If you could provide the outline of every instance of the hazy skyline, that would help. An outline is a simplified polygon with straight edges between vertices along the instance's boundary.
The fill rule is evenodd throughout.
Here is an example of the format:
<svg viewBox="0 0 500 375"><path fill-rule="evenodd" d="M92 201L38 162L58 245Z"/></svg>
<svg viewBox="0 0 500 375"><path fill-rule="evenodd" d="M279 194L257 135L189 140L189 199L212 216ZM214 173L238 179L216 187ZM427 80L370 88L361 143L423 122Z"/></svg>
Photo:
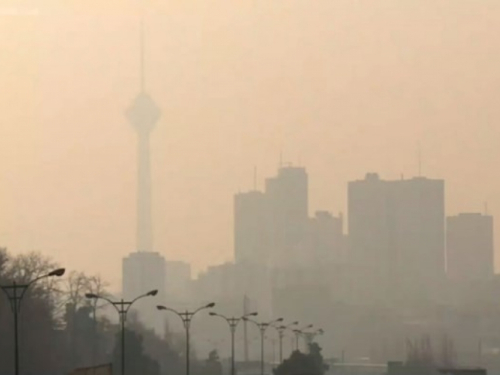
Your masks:
<svg viewBox="0 0 500 375"><path fill-rule="evenodd" d="M263 187L263 178L274 175L282 152L284 160L305 166L309 174L311 213L317 209L346 212L346 181L363 178L366 172L377 172L386 180L418 174L417 147L421 143L423 176L446 179L447 214L484 210L485 201L492 216L500 212L500 181L497 170L500 109L498 105L500 48L495 40L500 31L500 4L496 1L351 1L212 1L153 2L146 16L146 87L162 110L162 117L151 137L155 250L169 259L189 260L197 270L233 258L233 194L252 188L254 165L258 172L258 189ZM14 16L6 11L0 20L0 32L11 37L0 39L0 98L4 104L1 112L0 163L1 186L0 243L14 252L40 250L67 266L105 274L114 285L118 285L122 257L135 250L136 138L123 113L139 91L139 11L118 1L100 7L95 0L84 7L39 9L38 15Z"/></svg>

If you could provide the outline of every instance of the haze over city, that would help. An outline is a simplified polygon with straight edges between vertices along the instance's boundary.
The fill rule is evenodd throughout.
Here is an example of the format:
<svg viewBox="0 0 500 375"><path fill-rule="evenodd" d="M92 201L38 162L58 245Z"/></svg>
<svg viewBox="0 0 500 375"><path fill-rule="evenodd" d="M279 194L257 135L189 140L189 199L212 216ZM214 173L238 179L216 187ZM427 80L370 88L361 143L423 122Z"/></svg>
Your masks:
<svg viewBox="0 0 500 375"><path fill-rule="evenodd" d="M384 375L500 375L500 277L494 239L500 234L495 218L500 208L499 150L500 98L500 3L496 0L314 0L112 0L1 0L0 5L0 208L0 375Z"/></svg>
<svg viewBox="0 0 500 375"><path fill-rule="evenodd" d="M150 2L145 15L146 86L163 113L152 135L151 161L153 184L154 249L170 259L189 260L198 271L211 264L232 259L232 197L235 192L253 188L253 170L257 167L257 185L262 189L264 177L274 174L281 154L284 161L308 168L311 211L318 208L346 212L346 181L362 178L366 172L377 172L386 179L418 175L418 143L421 149L422 175L446 180L447 212L484 211L484 201L492 213L498 212L500 180L497 169L500 110L497 104L500 54L495 36L500 32L500 4L496 1L314 1L233 2L221 1L194 1ZM38 14L2 15L1 34L9 36L0 40L2 97L0 153L2 173L0 227L2 243L14 252L38 249L71 267L81 266L105 274L114 283L120 283L120 259L135 248L136 139L123 113L139 89L139 39L140 13L133 2L49 2L27 2L23 9L36 8Z"/></svg>

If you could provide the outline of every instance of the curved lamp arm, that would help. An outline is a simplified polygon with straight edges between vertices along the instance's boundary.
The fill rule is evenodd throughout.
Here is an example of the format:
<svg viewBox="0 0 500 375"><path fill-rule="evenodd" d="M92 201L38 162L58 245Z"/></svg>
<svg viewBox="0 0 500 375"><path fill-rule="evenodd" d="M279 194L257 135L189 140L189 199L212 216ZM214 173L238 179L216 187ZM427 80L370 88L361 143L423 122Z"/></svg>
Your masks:
<svg viewBox="0 0 500 375"><path fill-rule="evenodd" d="M96 301L100 299L101 299L108 302L110 304L116 309L119 314L120 312L119 308L115 305L115 302L108 298L104 296L102 296L92 293L87 293L86 292L85 297L89 299L93 299Z"/></svg>
<svg viewBox="0 0 500 375"><path fill-rule="evenodd" d="M277 318L279 319L276 319L267 323L264 324L266 324L266 328L270 326L274 327L276 328L275 324L278 323L284 322L282 321L285 319L281 318Z"/></svg>
<svg viewBox="0 0 500 375"><path fill-rule="evenodd" d="M242 318L239 319L244 319L251 316L258 316L258 312L251 312L253 313L248 313L240 317Z"/></svg>
<svg viewBox="0 0 500 375"><path fill-rule="evenodd" d="M205 309L209 309L214 307L215 305L215 303L211 302L213 303L210 303L204 306L200 307L193 312L192 315L193 316L200 311Z"/></svg>
<svg viewBox="0 0 500 375"><path fill-rule="evenodd" d="M250 319L246 317L244 317L243 320L246 321L250 322L257 326L257 328L261 329L261 324L263 323L259 323L252 319Z"/></svg>
<svg viewBox="0 0 500 375"><path fill-rule="evenodd" d="M152 290L148 292L133 299L127 307L125 311L125 313L128 313L129 310L134 303L140 299L151 296L156 296L158 292L158 290Z"/></svg>
<svg viewBox="0 0 500 375"><path fill-rule="evenodd" d="M299 329L300 331L304 331L306 329L313 328L313 324L310 324L306 326Z"/></svg>
<svg viewBox="0 0 500 375"><path fill-rule="evenodd" d="M182 321L184 324L184 319L182 315L177 311L171 308L161 305L157 305L157 309L161 311L168 311L173 313L177 315Z"/></svg>
<svg viewBox="0 0 500 375"><path fill-rule="evenodd" d="M290 327L297 325L298 325L299 322L297 321L290 323L286 325L276 326L272 326L275 327L278 331L278 332L282 334L285 330L290 329Z"/></svg>
<svg viewBox="0 0 500 375"><path fill-rule="evenodd" d="M42 279L55 276L59 277L64 275L65 271L65 268L59 268L57 269L52 271L47 274L38 277L32 280L26 284L26 288L24 288L21 294L20 298L22 299L28 288L33 284Z"/></svg>
<svg viewBox="0 0 500 375"><path fill-rule="evenodd" d="M222 314L221 314L214 312L210 312L209 315L211 316L218 317L225 320L226 322L230 323L229 318Z"/></svg>

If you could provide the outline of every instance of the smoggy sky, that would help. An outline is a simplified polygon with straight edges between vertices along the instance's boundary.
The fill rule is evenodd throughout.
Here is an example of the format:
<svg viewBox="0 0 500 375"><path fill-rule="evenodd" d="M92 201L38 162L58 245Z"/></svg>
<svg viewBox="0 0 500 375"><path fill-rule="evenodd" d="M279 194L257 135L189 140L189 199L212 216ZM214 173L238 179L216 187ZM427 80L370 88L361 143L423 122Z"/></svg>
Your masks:
<svg viewBox="0 0 500 375"><path fill-rule="evenodd" d="M233 193L253 187L253 168L257 167L257 186L263 188L263 178L275 174L281 151L285 161L306 166L310 177L310 210L346 211L346 181L362 178L366 172L378 172L387 179L413 176L418 173L417 149L420 141L422 153L422 175L446 180L447 214L484 210L485 201L491 214L500 214L500 104L500 2L496 0L186 0L150 1L146 13L146 87L163 111L162 118L152 135L153 206L155 250L169 258L190 261L196 270L232 259ZM14 8L13 1L3 0L0 6L0 177L0 244L15 252L41 250L69 268L102 273L116 286L121 276L121 258L135 249L136 137L123 112L139 91L139 9L134 1L68 0L26 1Z"/></svg>

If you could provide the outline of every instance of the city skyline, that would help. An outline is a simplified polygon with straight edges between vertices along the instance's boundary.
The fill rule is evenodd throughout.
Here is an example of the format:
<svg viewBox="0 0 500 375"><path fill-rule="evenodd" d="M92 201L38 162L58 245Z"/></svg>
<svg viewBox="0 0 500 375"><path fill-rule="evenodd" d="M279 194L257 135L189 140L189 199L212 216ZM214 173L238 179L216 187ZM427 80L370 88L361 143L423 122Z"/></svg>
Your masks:
<svg viewBox="0 0 500 375"><path fill-rule="evenodd" d="M310 177L310 214L318 209L346 213L347 182L364 176L365 172L378 172L384 178L391 179L418 174L417 144L422 144L422 175L447 180L447 216L462 212L483 212L486 201L493 216L500 208L495 159L499 155L495 144L499 116L496 104L496 46L480 37L481 43L470 43L463 35L497 35L498 25L484 17L487 7L470 8L464 4L453 14L424 13L418 6L394 8L401 18L396 20L385 15L383 7L370 4L361 16L356 5L345 5L333 10L324 3L318 4L307 17L327 29L309 25L303 32L318 43L311 49L303 45L291 45L283 35L298 37L288 23L300 22L301 6L292 2L287 18L278 22L272 9L260 8L267 16L254 12L247 18L236 5L225 5L224 14L234 16L235 22L202 8L195 12L175 3L178 19L168 14L147 17L152 76L161 77L151 83L151 91L166 118L152 140L152 152L155 248L168 259L188 260L196 271L232 258L232 194L253 187L253 170L256 165L258 186L262 190L264 176L273 175L282 151L284 160L307 166ZM0 189L3 209L0 215L0 243L15 252L39 250L74 268L81 264L90 271L109 275L113 284L119 285L120 259L134 249L135 238L135 136L121 114L137 91L136 62L137 16L130 14L104 21L97 15L76 15L69 12L64 20L41 13L38 17L3 23L0 27L13 38L0 43L9 76L0 73L4 86L16 88L6 100L14 103L0 114L6 134L0 145L2 164L0 172L8 177ZM407 55L387 45L392 31L398 31L403 41L411 41L422 57L412 64ZM208 29L215 52L205 50L193 31L205 14L221 27ZM262 35L249 33L245 26L260 19L259 33L272 36L281 49L268 48ZM247 44L259 49L261 57L252 59L243 51L233 47ZM336 36L339 26L357 25L353 35ZM416 36L411 22L426 23L428 32ZM294 75L305 63L308 67L306 80ZM363 54L373 54L376 63L362 63ZM454 96L440 90L440 86L456 88ZM275 75L279 76L272 90L266 82ZM481 76L477 79L461 73L471 70ZM103 254L103 264L97 264L91 259ZM441 30L444 21L453 32ZM460 43L471 53L464 57ZM365 22L376 32L368 35ZM255 84L249 72L258 72ZM247 71L234 84L234 76ZM402 27L402 20L410 22L409 28ZM437 46L433 44L437 35L442 36ZM305 57L309 55L318 57L312 62ZM339 53L327 48L333 44ZM298 59L284 60L292 54ZM354 63L359 73L351 71Z"/></svg>

